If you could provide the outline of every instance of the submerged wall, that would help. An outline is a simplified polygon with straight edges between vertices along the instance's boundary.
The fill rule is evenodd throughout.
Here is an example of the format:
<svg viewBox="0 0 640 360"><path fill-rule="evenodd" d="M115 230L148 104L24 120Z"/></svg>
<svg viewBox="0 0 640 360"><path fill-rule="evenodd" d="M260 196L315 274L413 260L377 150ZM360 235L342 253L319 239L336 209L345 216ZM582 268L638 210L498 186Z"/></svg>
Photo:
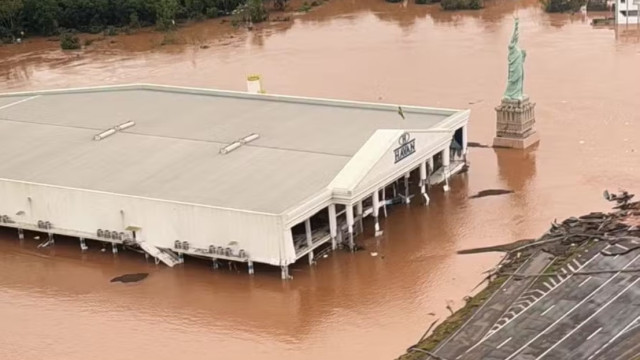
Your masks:
<svg viewBox="0 0 640 360"><path fill-rule="evenodd" d="M173 248L175 240L188 241L191 247L208 249L210 245L227 247L231 241L237 242L236 249L245 249L252 261L276 265L288 264L295 261L295 253L289 229L283 229L281 217L277 215L249 212L114 194L0 179L0 215L7 214L16 221L35 225L39 220L52 222L54 234L57 229L65 229L95 234L98 228L121 232L131 225L142 228L136 235L137 240L144 240L158 247ZM16 216L21 210L25 215Z"/></svg>

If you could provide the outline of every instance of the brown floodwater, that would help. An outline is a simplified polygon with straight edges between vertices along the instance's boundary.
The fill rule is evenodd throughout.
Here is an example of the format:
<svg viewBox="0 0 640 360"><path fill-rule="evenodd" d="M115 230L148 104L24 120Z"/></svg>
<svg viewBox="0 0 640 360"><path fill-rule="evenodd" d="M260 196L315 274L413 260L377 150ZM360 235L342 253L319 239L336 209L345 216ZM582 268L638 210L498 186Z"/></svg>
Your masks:
<svg viewBox="0 0 640 360"><path fill-rule="evenodd" d="M353 254L337 251L310 268L302 263L293 267L294 281L281 282L277 268L259 267L255 276L223 270L212 271L206 262L187 259L186 265L173 269L146 263L142 255L122 251L116 258L95 244L83 255L76 241L59 240L53 249L39 250L32 233L21 244L13 231L0 232L0 360L158 359L390 359L402 353L435 319L447 317L447 303L457 308L499 259L499 254L455 255L456 250L539 236L553 220L608 207L601 196L603 189L640 191L640 31L636 28L594 28L590 24L591 15L549 15L542 12L536 0L489 0L483 11L444 13L436 6L389 4L381 0L333 0L309 13L249 31L235 30L217 20L195 24L172 35L173 45L159 46L164 35L149 31L102 40L77 53L61 53L56 42L39 39L0 48L0 90L7 91L140 82L244 90L246 74L261 73L266 91L275 93L472 109L469 140L489 145L495 130L495 110L505 86L507 47L515 13L521 18L521 46L528 51L525 90L537 104L537 127L542 139L538 147L526 152L471 148L469 173L453 178L449 194L433 188L431 206L394 207L383 224L384 237L359 239L367 249ZM139 283L110 283L111 279L125 273L146 273L150 275ZM486 189L511 189L516 193L469 200L469 196Z"/></svg>

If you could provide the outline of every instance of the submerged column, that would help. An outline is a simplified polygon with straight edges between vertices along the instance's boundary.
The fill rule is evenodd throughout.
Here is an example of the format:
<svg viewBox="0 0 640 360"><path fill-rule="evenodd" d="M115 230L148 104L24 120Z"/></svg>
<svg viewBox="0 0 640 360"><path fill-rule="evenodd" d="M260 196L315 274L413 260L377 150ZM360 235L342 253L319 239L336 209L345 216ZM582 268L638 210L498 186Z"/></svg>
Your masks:
<svg viewBox="0 0 640 360"><path fill-rule="evenodd" d="M310 249L311 248L313 244L312 239L312 234L311 223L310 218L309 218L305 220L305 226L307 245ZM309 266L313 264L314 253L311 250L308 255Z"/></svg>
<svg viewBox="0 0 640 360"><path fill-rule="evenodd" d="M350 204L346 206L346 215L348 228L349 244L351 251L354 251L354 236L353 231L354 219L353 206Z"/></svg>
<svg viewBox="0 0 640 360"><path fill-rule="evenodd" d="M358 219L358 225L359 231L361 234L364 230L363 229L363 203L364 202L360 201L356 204L356 216Z"/></svg>
<svg viewBox="0 0 640 360"><path fill-rule="evenodd" d="M286 265L282 265L281 268L281 276L282 280L286 280L290 279L288 266Z"/></svg>
<svg viewBox="0 0 640 360"><path fill-rule="evenodd" d="M379 220L379 210L380 206L379 195L379 191L380 190L376 189L373 194L372 198L373 202L373 212L374 222L375 236L379 236L383 233L380 231Z"/></svg>
<svg viewBox="0 0 640 360"><path fill-rule="evenodd" d="M85 239L81 237L82 238L79 238L80 245L81 251L86 251L88 248L85 242Z"/></svg>
<svg viewBox="0 0 640 360"><path fill-rule="evenodd" d="M450 155L450 151L449 146L442 151L443 171L444 178L445 182L443 189L445 192L449 191L449 185L448 181L449 175Z"/></svg>
<svg viewBox="0 0 640 360"><path fill-rule="evenodd" d="M54 237L53 233L49 232L48 235L48 242L47 246L54 245L55 243Z"/></svg>
<svg viewBox="0 0 640 360"><path fill-rule="evenodd" d="M386 186L382 188L382 192L383 210L385 218L387 217L387 209L386 192Z"/></svg>
<svg viewBox="0 0 640 360"><path fill-rule="evenodd" d="M252 261L250 260L248 260L248 273L251 275L255 274L254 273L254 266Z"/></svg>
<svg viewBox="0 0 640 360"><path fill-rule="evenodd" d="M428 205L430 201L429 197L426 192L427 172L427 165L425 162L421 162L420 167L420 183L421 193L423 196L425 200L425 205Z"/></svg>
<svg viewBox="0 0 640 360"><path fill-rule="evenodd" d="M468 125L464 125L462 128L462 145L461 143L462 149L462 154L465 155L467 154L468 146L467 148L468 136Z"/></svg>
<svg viewBox="0 0 640 360"><path fill-rule="evenodd" d="M404 176L404 184L405 190L404 188L405 196L405 202L408 206L410 204L409 191L409 182L410 172L407 172Z"/></svg>
<svg viewBox="0 0 640 360"><path fill-rule="evenodd" d="M335 250L337 246L336 242L337 232L337 224L336 205L334 204L330 204L328 208L329 216L329 221L330 233L332 245L332 249Z"/></svg>

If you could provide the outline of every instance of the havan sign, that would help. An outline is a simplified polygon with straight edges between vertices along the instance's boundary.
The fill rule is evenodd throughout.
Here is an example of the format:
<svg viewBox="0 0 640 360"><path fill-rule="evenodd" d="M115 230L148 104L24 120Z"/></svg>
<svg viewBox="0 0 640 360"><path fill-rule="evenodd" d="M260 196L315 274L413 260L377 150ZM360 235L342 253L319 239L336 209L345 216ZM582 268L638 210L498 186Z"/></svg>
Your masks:
<svg viewBox="0 0 640 360"><path fill-rule="evenodd" d="M414 153L415 153L415 139L411 139L410 133L406 132L402 134L398 140L400 146L394 150L394 156L395 160L394 163L397 163L407 157Z"/></svg>

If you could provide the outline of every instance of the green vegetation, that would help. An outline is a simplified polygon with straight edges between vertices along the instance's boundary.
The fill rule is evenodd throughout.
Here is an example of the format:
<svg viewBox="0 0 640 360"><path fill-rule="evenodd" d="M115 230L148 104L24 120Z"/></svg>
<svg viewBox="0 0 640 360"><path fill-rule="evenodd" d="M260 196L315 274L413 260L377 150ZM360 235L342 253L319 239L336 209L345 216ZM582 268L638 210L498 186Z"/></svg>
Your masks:
<svg viewBox="0 0 640 360"><path fill-rule="evenodd" d="M277 10L284 11L287 5L288 1L289 0L273 0L273 6L275 10Z"/></svg>
<svg viewBox="0 0 640 360"><path fill-rule="evenodd" d="M605 0L591 0L587 1L587 11L608 11L607 1Z"/></svg>
<svg viewBox="0 0 640 360"><path fill-rule="evenodd" d="M482 9L484 6L483 0L442 0L441 5L444 10L473 10Z"/></svg>
<svg viewBox="0 0 640 360"><path fill-rule="evenodd" d="M550 13L571 12L575 12L579 11L582 6L585 5L587 0L540 0L543 6L545 11Z"/></svg>
<svg viewBox="0 0 640 360"><path fill-rule="evenodd" d="M258 23L267 20L268 16L268 13L264 5L263 0L248 0L237 7L233 12L233 21L232 19L233 25Z"/></svg>
<svg viewBox="0 0 640 360"><path fill-rule="evenodd" d="M308 12L315 7L320 6L322 1L314 0L310 2L305 1L302 5L298 10L298 12Z"/></svg>
<svg viewBox="0 0 640 360"><path fill-rule="evenodd" d="M108 35L123 32L127 33L131 30L146 26L156 25L159 30L166 31L172 30L178 23L189 20L200 20L234 13L242 21L256 23L268 19L265 3L272 3L275 10L283 10L289 0L0 0L0 42L12 42L21 37L32 35L41 35L45 36L60 35L71 30L87 33L98 34L103 32Z"/></svg>
<svg viewBox="0 0 640 360"><path fill-rule="evenodd" d="M70 32L66 32L61 35L60 40L60 45L63 50L77 50L81 48L81 46L79 38L74 34Z"/></svg>

